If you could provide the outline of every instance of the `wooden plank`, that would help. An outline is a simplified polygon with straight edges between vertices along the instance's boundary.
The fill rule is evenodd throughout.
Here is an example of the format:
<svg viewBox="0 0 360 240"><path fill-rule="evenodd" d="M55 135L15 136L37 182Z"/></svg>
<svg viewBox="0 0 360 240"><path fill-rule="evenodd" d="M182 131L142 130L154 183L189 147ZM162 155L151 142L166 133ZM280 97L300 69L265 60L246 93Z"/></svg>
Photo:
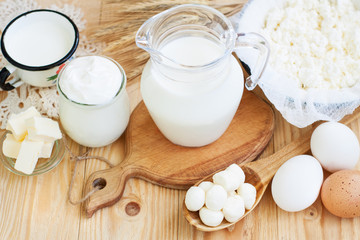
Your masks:
<svg viewBox="0 0 360 240"><path fill-rule="evenodd" d="M72 206L66 199L67 191L74 165L66 156L61 164L51 172L42 176L28 178L16 176L0 165L0 239L241 239L360 239L360 218L350 219L341 219L330 214L322 205L319 198L309 209L296 213L288 213L278 208L272 199L270 188L265 192L264 198L252 214L242 221L238 223L232 232L225 230L212 233L203 233L190 226L182 215L182 202L185 195L185 191L169 189L157 186L139 179L130 179L126 186L123 198L117 204L98 212L90 219L86 218L83 209L79 206ZM91 0L61 1L37 0L43 5L70 3L82 8L88 23L87 28L98 28L97 22L108 23L120 17L121 7L125 12L131 4L142 2L127 0ZM276 125L274 137L264 152L261 157L267 156L278 150L306 131L292 126L285 121L276 110ZM95 159L87 163L80 163L76 176L76 183L73 194L73 199L79 199L86 178L94 171L107 168L105 164L98 163ZM91 154L101 154L115 163L122 160L118 157L123 153L123 139L119 139L114 146L93 150ZM136 66L138 75L134 75L135 81L127 87L130 94L132 110L141 99L138 89L138 78L141 71L141 66ZM205 1L223 11L231 11L236 4L246 2L246 0L237 1L233 0L219 1ZM129 202L136 202L141 203L140 213L133 216L126 215L126 207ZM359 137L360 133L360 120L356 120L349 125ZM116 53L106 52L122 64L122 57ZM80 152L78 145L70 141L71 151ZM140 19L145 19L153 13L149 12ZM0 100L4 97L5 93L0 93ZM131 66L124 69L131 72ZM226 8L220 4L227 4ZM360 162L356 168L360 169ZM166 2L161 0L157 3Z"/></svg>
<svg viewBox="0 0 360 240"><path fill-rule="evenodd" d="M18 176L10 172L1 165L0 170L0 224L0 239L24 239L28 238L35 239L55 239L59 236L69 237L77 236L78 232L80 211L79 207L73 206L67 201L67 192L71 178L73 164L69 161L67 155L58 167L47 173L39 176L27 177ZM69 141L69 145L72 151L76 152L79 146ZM76 174L78 182L82 178L83 170L79 169ZM74 193L73 198L80 198L80 193Z"/></svg>

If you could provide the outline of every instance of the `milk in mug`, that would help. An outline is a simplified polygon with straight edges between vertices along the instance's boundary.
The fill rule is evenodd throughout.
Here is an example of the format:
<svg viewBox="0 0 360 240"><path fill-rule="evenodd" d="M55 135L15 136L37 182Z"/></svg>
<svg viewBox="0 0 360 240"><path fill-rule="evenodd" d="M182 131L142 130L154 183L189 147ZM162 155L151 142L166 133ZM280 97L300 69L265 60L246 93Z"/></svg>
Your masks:
<svg viewBox="0 0 360 240"><path fill-rule="evenodd" d="M42 19L30 21L31 22L25 20L14 23L17 27L10 28L4 38L4 44L8 53L12 59L21 64L28 66L43 66L51 64L61 59L69 53L74 43L74 30L70 28L66 25L62 25L54 21L43 21Z"/></svg>
<svg viewBox="0 0 360 240"><path fill-rule="evenodd" d="M0 75L0 88L4 90L11 90L25 82L33 86L44 87L55 85L58 72L60 67L72 58L79 42L79 33L75 24L68 16L56 11L45 9L37 9L22 14L13 19L5 28L1 36L1 51L4 57L9 62L2 69ZM12 78L8 77L12 74Z"/></svg>

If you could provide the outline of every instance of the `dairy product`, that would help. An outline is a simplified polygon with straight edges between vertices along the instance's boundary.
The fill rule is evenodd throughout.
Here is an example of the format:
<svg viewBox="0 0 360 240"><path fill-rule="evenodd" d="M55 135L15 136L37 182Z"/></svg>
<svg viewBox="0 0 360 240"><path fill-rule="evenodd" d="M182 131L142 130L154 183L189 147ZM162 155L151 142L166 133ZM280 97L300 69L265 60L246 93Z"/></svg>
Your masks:
<svg viewBox="0 0 360 240"><path fill-rule="evenodd" d="M191 66L198 66L205 65L222 57L225 52L224 46L215 42L202 37L189 35L185 37L181 37L169 42L162 47L160 51L163 55L172 60L180 64Z"/></svg>
<svg viewBox="0 0 360 240"><path fill-rule="evenodd" d="M5 156L16 159L14 167L17 170L29 175L34 171L38 158L49 158L51 155L55 140L60 139L62 136L59 126L57 122L47 118L41 117L39 113L33 106L25 111L18 114L11 115L8 121L7 129L13 132L11 133L7 133L4 141L2 150ZM15 137L15 132L18 132L18 138Z"/></svg>
<svg viewBox="0 0 360 240"><path fill-rule="evenodd" d="M160 130L169 140L176 144L187 146L202 146L210 143L216 140L224 133L231 121L239 105L243 90L243 75L240 66L234 57L230 55L210 67L203 69L197 71L191 68L174 70L173 68L161 65L152 60L149 61L144 68L141 80L141 91L143 99L153 119ZM219 43L204 37L196 36L183 36L175 39L166 43L160 50L165 57L179 64L190 66L202 66L220 59L224 54L225 50L223 46Z"/></svg>
<svg viewBox="0 0 360 240"><path fill-rule="evenodd" d="M21 142L16 140L12 133L8 133L7 135L6 133L6 137L3 143L3 147L2 150L5 156L7 156L11 158L17 158L21 146Z"/></svg>
<svg viewBox="0 0 360 240"><path fill-rule="evenodd" d="M123 76L120 70L116 64L108 58L97 56L87 56L75 59L68 64L62 73L59 85L63 93L71 100L83 104L104 104L110 102L118 92L123 82Z"/></svg>
<svg viewBox="0 0 360 240"><path fill-rule="evenodd" d="M245 182L245 174L243 170L242 170L240 166L234 163L235 164L231 164L228 168L227 166L226 171L230 171L235 173L238 178L238 180L240 183L241 184Z"/></svg>
<svg viewBox="0 0 360 240"><path fill-rule="evenodd" d="M227 192L232 192L240 187L240 185L244 183L245 179L245 175L242 169L236 164L232 164L224 170L214 174L213 179L214 184L218 184L224 187Z"/></svg>
<svg viewBox="0 0 360 240"><path fill-rule="evenodd" d="M235 173L231 171L224 170L217 173L213 176L213 180L214 184L218 184L224 187L227 192L233 191L237 189L240 186L241 182L236 173Z"/></svg>
<svg viewBox="0 0 360 240"><path fill-rule="evenodd" d="M40 153L39 154L39 158L50 158L51 156L53 147L55 142L53 141L51 142L43 142L43 146Z"/></svg>
<svg viewBox="0 0 360 240"><path fill-rule="evenodd" d="M270 11L265 19L264 25L261 33L266 36L271 46L270 66L279 72L288 76L298 82L299 87L304 89L311 88L337 89L351 87L360 81L360 47L358 43L360 42L360 12L354 5L352 0L333 1L329 0L311 1L299 0L301 1L285 0L282 7L275 7Z"/></svg>
<svg viewBox="0 0 360 240"><path fill-rule="evenodd" d="M215 226L219 225L224 217L229 222L236 222L243 216L246 210L250 210L255 204L257 192L256 188L251 183L244 183L245 177L245 173L238 164L232 164L224 170L217 173L213 176L214 183L209 181L204 181L199 184L198 187L193 186L187 191L185 199L185 206L190 211L199 211L200 218L205 225L211 226ZM233 189L236 187L236 191ZM205 199L205 205L204 202L204 197Z"/></svg>
<svg viewBox="0 0 360 240"><path fill-rule="evenodd" d="M200 183L198 187L202 188L205 192L206 193L214 184L213 182L209 181L204 181Z"/></svg>
<svg viewBox="0 0 360 240"><path fill-rule="evenodd" d="M205 200L205 204L208 209L215 210L221 210L223 207L226 201L227 197L227 193L225 189L220 185L214 184L206 193Z"/></svg>
<svg viewBox="0 0 360 240"><path fill-rule="evenodd" d="M235 194L235 195L228 197L224 206L222 210L223 213L225 218L228 222L235 222L241 218L244 215L245 211L245 207L244 200L240 196Z"/></svg>
<svg viewBox="0 0 360 240"><path fill-rule="evenodd" d="M13 23L4 36L4 45L9 55L17 62L29 66L42 66L51 64L63 58L71 49L74 43L74 30L68 21L59 15L44 11L45 12L38 12L35 14L29 14L19 19Z"/></svg>
<svg viewBox="0 0 360 240"><path fill-rule="evenodd" d="M99 147L107 145L118 139L124 131L128 123L130 114L130 109L128 96L126 90L126 77L124 72L120 65L106 57L94 56L88 56L75 59L65 66L58 78L58 90L60 95L59 108L60 119L63 127L68 135L75 141L82 145L92 147Z"/></svg>
<svg viewBox="0 0 360 240"><path fill-rule="evenodd" d="M204 206L204 207L200 209L199 214L201 221L205 224L209 226L217 226L223 221L224 217L224 215L222 211L218 210L211 210Z"/></svg>
<svg viewBox="0 0 360 240"><path fill-rule="evenodd" d="M242 183L237 190L238 195L239 195L243 198L245 207L247 210L251 209L254 204L256 200L256 196L257 192L256 188L251 184L249 183Z"/></svg>
<svg viewBox="0 0 360 240"><path fill-rule="evenodd" d="M188 210L192 211L196 211L200 210L203 206L205 202L205 192L202 188L194 186L192 186L187 192L185 198L185 204Z"/></svg>
<svg viewBox="0 0 360 240"><path fill-rule="evenodd" d="M5 156L16 159L18 157L21 146L23 141L17 141L13 136L13 134L9 133L8 133L3 143L3 148L2 150ZM40 153L38 157L41 158L50 158L51 156L55 140L48 142L38 141L43 143L43 146ZM30 138L26 137L24 138L30 141L34 141L28 139Z"/></svg>
<svg viewBox="0 0 360 240"><path fill-rule="evenodd" d="M31 118L26 120L25 124L26 124L28 132L28 139L34 141L53 142L57 139L59 139L63 136L60 130L57 122L51 119L42 117L33 117Z"/></svg>
<svg viewBox="0 0 360 240"><path fill-rule="evenodd" d="M27 133L27 128L25 122L28 119L32 117L36 116L40 117L41 116L39 112L34 108L36 107L31 107L26 110L18 114L13 114L9 117L6 128L7 130L11 131L14 137L17 141L22 141L25 137Z"/></svg>
<svg viewBox="0 0 360 240"><path fill-rule="evenodd" d="M32 141L25 139L21 144L20 150L15 163L14 168L17 170L22 172L26 174L31 174L34 170L39 157L39 155L41 151L43 146L43 142L36 141Z"/></svg>

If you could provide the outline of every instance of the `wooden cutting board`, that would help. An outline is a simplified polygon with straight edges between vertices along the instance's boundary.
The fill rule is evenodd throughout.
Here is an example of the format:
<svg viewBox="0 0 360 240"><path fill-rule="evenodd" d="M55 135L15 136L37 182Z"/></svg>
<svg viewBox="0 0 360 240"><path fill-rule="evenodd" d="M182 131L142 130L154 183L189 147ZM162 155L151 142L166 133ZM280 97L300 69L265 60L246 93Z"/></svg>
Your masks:
<svg viewBox="0 0 360 240"><path fill-rule="evenodd" d="M138 105L131 115L130 122L125 134L126 151L124 160L118 165L112 168L93 173L87 181L85 191L90 192L96 185L104 187L89 197L85 204L86 216L91 217L96 210L114 204L121 198L127 180L132 177L140 178L165 187L180 189L186 189L204 177L226 167L231 164L252 161L261 153L271 139L274 127L274 114L270 106L252 93L245 90L239 107L233 120L223 136L213 143L203 147L192 148L179 146L172 143L162 135L151 118L143 102Z"/></svg>

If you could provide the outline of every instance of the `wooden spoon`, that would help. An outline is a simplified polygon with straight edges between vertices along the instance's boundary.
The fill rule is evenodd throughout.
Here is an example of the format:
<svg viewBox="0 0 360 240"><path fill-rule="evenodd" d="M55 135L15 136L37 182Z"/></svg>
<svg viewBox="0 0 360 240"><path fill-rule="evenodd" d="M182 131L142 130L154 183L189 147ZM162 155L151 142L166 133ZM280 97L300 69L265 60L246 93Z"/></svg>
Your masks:
<svg viewBox="0 0 360 240"><path fill-rule="evenodd" d="M199 230L207 232L215 231L227 228L230 229L239 221L249 214L257 205L260 201L264 193L272 178L281 165L289 159L297 155L308 153L310 150L310 139L313 131L309 131L280 150L269 157L263 158L256 161L240 164L239 165L245 173L245 182L250 183L255 186L257 193L256 199L254 205L250 210L246 210L245 214L237 221L232 223L228 222L225 220L219 225L215 227L210 227L202 223L200 218L198 212L192 212L188 211L185 205L185 200L183 204L183 213L188 222ZM343 118L341 122L345 124L348 124L359 117L360 113L360 107L354 113ZM195 186L199 185L202 181L212 181L212 175L205 178L196 183Z"/></svg>

